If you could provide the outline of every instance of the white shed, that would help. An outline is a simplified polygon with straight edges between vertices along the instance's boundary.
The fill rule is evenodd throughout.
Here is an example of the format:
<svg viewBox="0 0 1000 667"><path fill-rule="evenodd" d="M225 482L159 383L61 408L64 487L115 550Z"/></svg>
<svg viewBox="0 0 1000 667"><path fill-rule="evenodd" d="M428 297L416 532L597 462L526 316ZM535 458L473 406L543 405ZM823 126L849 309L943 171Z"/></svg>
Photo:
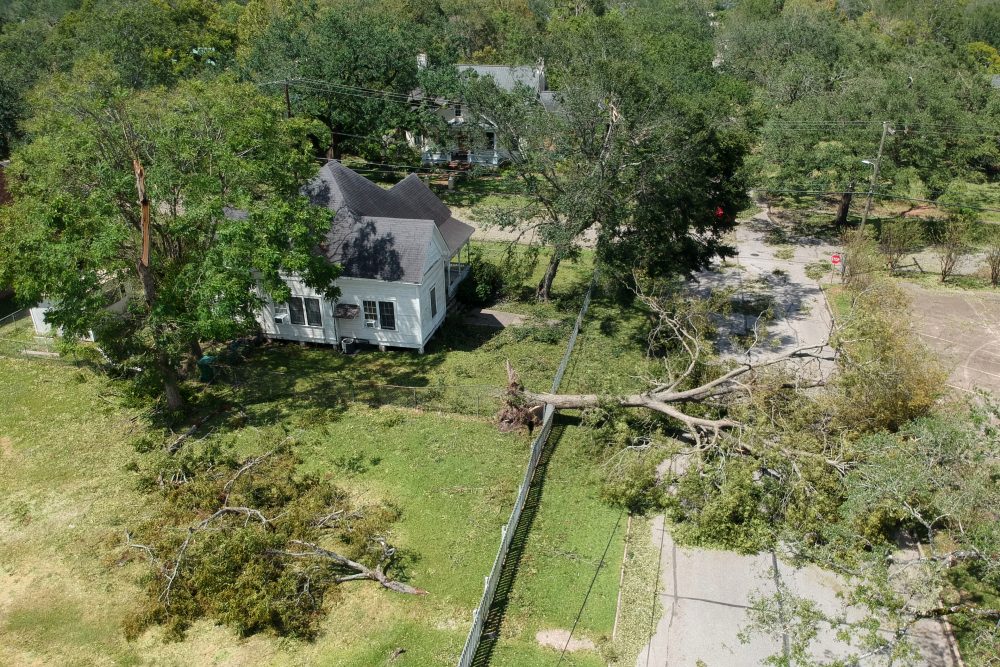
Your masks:
<svg viewBox="0 0 1000 667"><path fill-rule="evenodd" d="M336 344L345 339L355 339L385 348L391 346L422 350L444 320L451 297L468 272L468 243L474 228L452 216L450 209L414 174L386 190L339 163L331 160L303 190L315 204L337 212L322 247L329 260L343 265L343 273L336 283L342 293L336 303L326 299L293 275L285 278L293 296L286 303L275 303L264 293L265 305L257 319L268 338Z"/></svg>

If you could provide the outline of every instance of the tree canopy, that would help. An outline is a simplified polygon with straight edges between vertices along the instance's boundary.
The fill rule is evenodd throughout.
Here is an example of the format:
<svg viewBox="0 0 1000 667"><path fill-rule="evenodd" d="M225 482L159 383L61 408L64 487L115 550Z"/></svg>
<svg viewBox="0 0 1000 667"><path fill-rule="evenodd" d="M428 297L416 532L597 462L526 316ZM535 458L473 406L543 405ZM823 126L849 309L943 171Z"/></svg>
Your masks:
<svg viewBox="0 0 1000 667"><path fill-rule="evenodd" d="M741 3L724 15L719 44L723 69L752 85L763 120L760 147L749 166L754 175L751 185L765 192L837 195L867 188L885 120L890 124L875 190L886 195L937 200L953 182L995 179L1000 170L1000 103L991 87L989 54L996 46L980 40L990 40L995 12L978 3L825 3L823 2Z"/></svg>
<svg viewBox="0 0 1000 667"><path fill-rule="evenodd" d="M631 14L581 15L562 20L551 34L552 58L546 63L558 107L544 106L527 89L505 94L487 76L471 83L466 93L473 110L498 128L497 141L512 153L512 176L528 200L493 210L494 223L503 227L534 230L540 242L554 250L538 292L546 300L560 262L575 257L588 234L594 238L601 259L627 274L633 266L657 275L686 274L703 267L713 257L726 251L721 236L734 225L735 215L746 204L746 189L738 175L749 141L746 123L741 120L738 105L726 95L729 82L712 70L711 38L705 17L678 2L667 25L644 10ZM658 20L658 31L650 28L653 20Z"/></svg>
<svg viewBox="0 0 1000 667"><path fill-rule="evenodd" d="M337 269L316 250L329 224L329 214L310 205L299 193L300 184L316 170L307 135L318 131L308 120L284 119L280 105L251 86L224 79L207 82L190 79L169 90L130 91L105 60L80 62L71 76L56 76L35 93L33 118L25 126L30 141L16 154L9 171L14 203L3 211L0 240L5 262L0 268L0 282L12 283L23 298L54 301L48 320L71 337L94 331L108 353L119 363L165 382L170 407L180 406L175 371L184 355L201 340L226 340L254 330L254 310L261 303L258 282L272 295L288 293L280 273L297 272L318 289L334 296ZM141 210L136 167L143 167L151 221L149 266L143 266ZM131 295L123 312L107 309L109 292Z"/></svg>

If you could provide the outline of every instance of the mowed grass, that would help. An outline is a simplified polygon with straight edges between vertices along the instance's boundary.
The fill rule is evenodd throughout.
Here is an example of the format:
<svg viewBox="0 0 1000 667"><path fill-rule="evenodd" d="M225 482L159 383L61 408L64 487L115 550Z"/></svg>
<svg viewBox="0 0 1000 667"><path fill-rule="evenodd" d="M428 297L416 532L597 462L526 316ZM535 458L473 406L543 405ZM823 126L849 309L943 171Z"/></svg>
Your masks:
<svg viewBox="0 0 1000 667"><path fill-rule="evenodd" d="M559 417L550 445L553 449L546 471L539 507L526 542L499 639L490 664L504 667L555 665L559 663L561 650L540 647L536 639L538 631L555 630L569 631L576 625L572 638L592 641L599 650L567 652L562 664L588 666L606 665L614 621L627 518L620 510L601 501L592 458L585 450L587 432L571 417Z"/></svg>
<svg viewBox="0 0 1000 667"><path fill-rule="evenodd" d="M628 515L600 498L601 471L594 455L591 433L573 412L557 418L557 426L550 441L551 456L546 467L539 505L528 535L498 641L492 655L491 665L510 667L525 665L607 665L622 656L635 658L646 636L641 632L622 632L612 642ZM646 357L647 312L637 303L623 304L615 298L614 281L600 281L559 392L564 393L615 393L642 389L642 378L657 362ZM574 639L590 640L597 650L566 651L538 646L537 635L540 631L571 631ZM647 550L630 556L631 581L649 581L655 578L656 557ZM630 599L625 625L633 625L632 617L649 617L649 604L640 605Z"/></svg>
<svg viewBox="0 0 1000 667"><path fill-rule="evenodd" d="M0 358L0 664L111 665L115 664L350 665L365 666L384 663L393 652L404 648L392 665L451 665L459 653L476 603L522 473L527 447L524 437L501 435L486 421L392 408L372 409L352 405L314 425L291 417L269 427L252 422L242 429L221 429L187 446L200 447L220 438L247 452L266 446L280 432L292 435L307 468L330 474L337 483L363 497L394 503L402 512L391 537L405 554L405 576L430 594L419 598L394 594L364 582L341 587L341 599L332 605L319 640L309 643L260 635L246 639L206 621L195 625L184 642L166 643L157 629L129 644L121 633L122 619L139 604L142 593L136 582L147 566L139 561L120 564L125 530L156 514L159 498L136 491L136 476L125 468L138 457L131 443L147 429L138 416L116 405L113 385L91 372L56 363Z"/></svg>

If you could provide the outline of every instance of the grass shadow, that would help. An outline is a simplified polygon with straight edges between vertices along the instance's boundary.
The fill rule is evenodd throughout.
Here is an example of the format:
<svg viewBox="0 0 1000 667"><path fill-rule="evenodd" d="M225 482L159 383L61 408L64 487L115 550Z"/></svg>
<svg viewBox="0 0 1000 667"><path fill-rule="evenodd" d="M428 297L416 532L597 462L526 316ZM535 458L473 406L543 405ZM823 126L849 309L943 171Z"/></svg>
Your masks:
<svg viewBox="0 0 1000 667"><path fill-rule="evenodd" d="M548 465L554 452L560 443L566 426L574 420L557 414L552 430L540 457L526 499L525 504L504 563L494 597L483 626L482 637L472 662L473 667L488 667L497 643L510 599L510 595L514 588L523 555L542 500Z"/></svg>

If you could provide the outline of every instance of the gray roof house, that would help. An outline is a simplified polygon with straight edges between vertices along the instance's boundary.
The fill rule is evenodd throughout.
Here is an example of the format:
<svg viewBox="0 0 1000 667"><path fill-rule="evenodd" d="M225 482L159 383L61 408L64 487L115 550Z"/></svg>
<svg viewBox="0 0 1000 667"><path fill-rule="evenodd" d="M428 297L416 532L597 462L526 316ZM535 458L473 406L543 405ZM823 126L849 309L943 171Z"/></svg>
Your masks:
<svg viewBox="0 0 1000 667"><path fill-rule="evenodd" d="M421 149L423 164L444 164L497 166L510 159L511 153L498 144L493 126L484 118L469 118L468 110L460 100L448 102L443 101L439 114L453 131L443 146L424 137L409 135L410 144ZM544 61L540 60L537 64L519 66L461 64L455 65L460 74L492 78L498 88L510 92L523 85L535 93L540 104L550 112L558 107L557 93L548 90L546 78ZM485 146L471 146L462 131L470 122L477 123L485 135ZM418 67L427 67L426 56L422 53L418 58ZM419 99L422 93L414 92L414 99Z"/></svg>
<svg viewBox="0 0 1000 667"><path fill-rule="evenodd" d="M329 302L294 276L284 277L293 295L288 303L274 303L267 295L258 319L265 334L271 338L337 344L346 339L354 339L385 347L406 347L421 350L443 321L455 290L468 273L469 240L475 228L454 217L449 209L414 173L386 190L336 161L329 161L302 190L314 204L336 212L321 248L331 262L342 264L343 272L337 283L342 293L336 302Z"/></svg>

